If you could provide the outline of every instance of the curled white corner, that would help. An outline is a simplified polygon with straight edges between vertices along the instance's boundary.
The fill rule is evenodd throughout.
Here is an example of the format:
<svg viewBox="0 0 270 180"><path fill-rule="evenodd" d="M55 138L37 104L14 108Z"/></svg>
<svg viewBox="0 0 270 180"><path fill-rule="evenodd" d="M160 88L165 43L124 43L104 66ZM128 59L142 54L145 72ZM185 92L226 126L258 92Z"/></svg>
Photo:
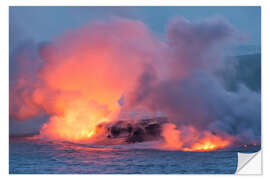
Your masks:
<svg viewBox="0 0 270 180"><path fill-rule="evenodd" d="M255 153L238 153L238 162L237 169L235 174L244 174L249 175L247 174L254 175L258 175L262 174L261 155L261 151L259 151Z"/></svg>

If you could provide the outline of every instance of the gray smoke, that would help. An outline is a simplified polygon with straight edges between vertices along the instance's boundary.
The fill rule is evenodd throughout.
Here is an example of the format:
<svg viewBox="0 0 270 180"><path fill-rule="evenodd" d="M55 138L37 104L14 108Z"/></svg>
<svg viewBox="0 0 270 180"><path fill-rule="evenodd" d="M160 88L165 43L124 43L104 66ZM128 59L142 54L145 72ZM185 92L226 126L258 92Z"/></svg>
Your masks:
<svg viewBox="0 0 270 180"><path fill-rule="evenodd" d="M234 64L235 59L230 58L226 58L225 54L229 47L233 47L240 38L239 33L232 26L222 19L216 18L193 23L181 18L174 21L169 25L167 34L168 40L166 55L162 61L167 62L161 65L168 67L168 74L166 78L161 79L158 75L158 69L160 65L147 65L143 74L138 80L136 89L129 93L125 98L125 105L131 108L142 105L154 113L161 112L166 115L171 122L175 123L178 127L191 125L202 131L207 130L213 133L225 133L234 136L240 141L249 142L260 141L261 99L260 93L251 90L242 83L238 83L235 91L228 91L223 79L218 73L226 68L226 73L235 73Z"/></svg>

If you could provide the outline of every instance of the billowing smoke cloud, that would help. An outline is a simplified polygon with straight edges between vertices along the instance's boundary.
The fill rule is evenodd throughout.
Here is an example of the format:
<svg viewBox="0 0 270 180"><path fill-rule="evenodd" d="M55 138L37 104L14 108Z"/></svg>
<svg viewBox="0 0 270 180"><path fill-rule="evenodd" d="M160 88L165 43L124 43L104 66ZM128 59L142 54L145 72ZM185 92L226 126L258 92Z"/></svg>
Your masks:
<svg viewBox="0 0 270 180"><path fill-rule="evenodd" d="M73 31L67 32L63 35L53 40L53 42L40 45L38 58L42 59L42 63L35 62L38 66L32 66L29 57L15 58L14 60L23 65L18 65L22 72L18 74L13 82L17 82L11 86L12 95L11 100L11 116L15 119L24 119L38 115L43 112L52 116L49 121L41 130L43 134L52 138L74 140L88 137L99 123L106 121L119 109L118 101L124 92L132 89L134 83L143 70L144 64L151 63L156 55L154 52L162 47L162 43L152 37L146 26L141 22L122 19L117 19L112 22L94 22L79 29ZM29 71L30 67L34 69Z"/></svg>
<svg viewBox="0 0 270 180"><path fill-rule="evenodd" d="M227 91L223 82L218 75L219 71L224 68L226 63L231 63L225 57L223 50L229 45L234 44L238 37L237 31L227 23L219 19L212 19L197 23L192 23L184 19L179 19L169 25L168 36L168 68L169 70L167 78L161 79L157 78L155 73L151 71L145 71L137 83L137 87L130 95L128 100L129 106L139 105L140 106L144 105L149 109L155 112L161 111L169 117L169 120L179 127L193 126L201 131L208 130L214 133L226 133L236 137L247 142L258 141L260 138L260 94L252 91L242 84L239 84L236 92Z"/></svg>
<svg viewBox="0 0 270 180"><path fill-rule="evenodd" d="M201 131L208 130L214 133L227 133L242 140L249 141L258 141L260 138L260 94L252 91L242 84L239 84L236 92L227 91L222 79L218 76L218 72L225 67L225 63L231 63L225 58L224 49L229 45L233 45L239 36L238 32L230 25L224 21L219 19L211 19L196 23L192 23L184 19L178 19L169 26L168 31L167 62L169 71L167 77L163 79L157 78L155 73L146 70L142 75L137 83L137 87L130 95L128 102L129 106L144 105L149 109L155 112L161 111L167 115L170 121L177 125L179 128L187 126L193 126ZM232 73L235 70L230 69Z"/></svg>
<svg viewBox="0 0 270 180"><path fill-rule="evenodd" d="M208 19L198 22L191 22L183 18L174 19L169 25L167 33L167 40L163 41L153 36L150 30L142 22L123 19L115 19L109 22L93 22L83 27L68 31L50 42L39 46L37 55L32 55L36 53L29 52L29 47L24 51L20 51L13 61L23 70L18 70L17 76L11 76L11 95L10 99L11 109L11 119L25 119L46 113L51 117L43 126L40 132L42 136L54 139L61 139L74 141L87 140L96 134L103 133L95 128L101 123L115 121L121 112L133 112L139 108L154 116L159 115L166 116L171 124L164 126L163 137L168 141L168 129L179 129L172 135L183 144L179 148L192 148L191 144L187 144L187 137L196 135L189 143L193 141L196 145L198 139L209 139L220 142L222 147L229 144L221 138L229 139L233 137L239 141L258 142L260 138L260 94L252 91L241 83L235 92L227 90L219 74L228 62L225 57L225 51L236 44L241 38L239 34L231 25L221 18Z"/></svg>

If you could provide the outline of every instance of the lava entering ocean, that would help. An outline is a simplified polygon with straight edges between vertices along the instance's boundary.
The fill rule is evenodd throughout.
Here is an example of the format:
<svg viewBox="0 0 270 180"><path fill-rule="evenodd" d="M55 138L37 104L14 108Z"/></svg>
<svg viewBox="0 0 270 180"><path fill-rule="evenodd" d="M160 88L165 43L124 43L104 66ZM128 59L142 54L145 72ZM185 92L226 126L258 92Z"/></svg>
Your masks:
<svg viewBox="0 0 270 180"><path fill-rule="evenodd" d="M207 131L201 133L192 127L186 127L185 131L189 131L188 136L183 133L182 134L180 130L177 130L175 125L173 124L166 124L162 133L163 133L163 137L165 138L165 143L162 147L165 149L175 150L190 151L207 151L221 149L225 148L233 142L231 137L224 137L215 135Z"/></svg>
<svg viewBox="0 0 270 180"><path fill-rule="evenodd" d="M10 120L25 120L33 117L38 118L44 114L50 117L42 126L40 132L40 137L55 140L61 140L75 142L106 144L131 143L156 140L161 141L158 148L172 150L195 151L204 151L222 149L231 145L235 142L261 142L259 137L260 105L260 94L249 89L243 84L239 85L237 91L228 91L218 72L224 69L227 62L223 51L239 40L239 34L231 25L222 19L217 18L209 19L199 22L191 22L183 18L172 21L169 25L167 32L167 40L163 41L152 35L152 33L143 22L124 19L117 19L107 22L96 21L77 29L68 31L57 37L49 43L39 44L36 48L25 47L12 58L13 63L10 90ZM120 119L124 113L129 114L127 120ZM136 109L143 109L145 113L138 113ZM150 117L148 121L143 120L146 114Z"/></svg>

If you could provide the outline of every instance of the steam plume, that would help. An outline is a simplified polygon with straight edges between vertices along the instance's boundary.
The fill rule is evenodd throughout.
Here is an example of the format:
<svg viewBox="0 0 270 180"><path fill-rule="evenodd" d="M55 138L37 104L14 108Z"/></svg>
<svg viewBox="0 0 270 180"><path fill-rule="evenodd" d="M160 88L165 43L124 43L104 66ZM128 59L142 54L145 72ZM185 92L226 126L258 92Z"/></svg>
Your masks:
<svg viewBox="0 0 270 180"><path fill-rule="evenodd" d="M207 19L199 22L191 22L183 18L172 20L167 29L167 40L163 41L152 35L153 33L142 22L124 19L115 19L109 22L93 22L80 28L68 31L49 42L38 46L36 51L32 52L27 47L18 53L12 60L16 66L17 75L11 76L10 118L17 120L21 120L47 113L51 117L41 128L40 134L46 138L76 141L91 141L92 137L102 134L104 131L96 128L100 123L116 121L122 112L133 112L140 108L154 116L160 115L168 117L169 124L164 125L162 135L167 143L164 147L175 149L189 150L196 149L200 150L206 147L217 148L211 142L218 142L220 148L227 146L233 139L244 143L258 142L260 138L260 94L249 89L244 84L240 84L236 91L228 91L218 73L229 63L225 57L225 51L241 40L240 33L224 20L220 18ZM178 147L173 147L168 144L175 144L169 139L174 139ZM167 132L172 132L170 136Z"/></svg>

